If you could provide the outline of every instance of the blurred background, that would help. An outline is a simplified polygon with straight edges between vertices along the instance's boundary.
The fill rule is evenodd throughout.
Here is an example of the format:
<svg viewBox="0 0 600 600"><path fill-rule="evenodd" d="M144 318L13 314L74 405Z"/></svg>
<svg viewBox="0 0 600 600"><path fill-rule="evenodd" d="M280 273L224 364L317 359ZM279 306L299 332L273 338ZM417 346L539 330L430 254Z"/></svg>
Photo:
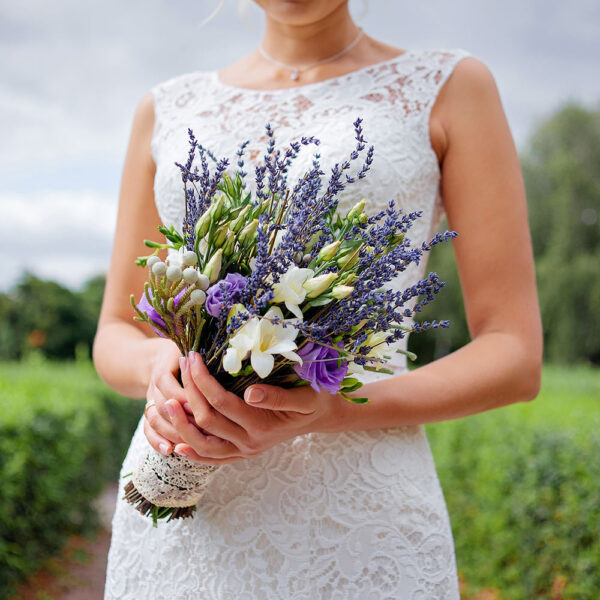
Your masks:
<svg viewBox="0 0 600 600"><path fill-rule="evenodd" d="M0 598L100 598L118 471L144 403L118 396L97 378L90 357L115 224L121 173L135 107L152 85L189 71L219 69L254 49L261 39L262 16L253 3L228 0L208 24L198 27L219 5L213 0L139 0L84 3L72 0L0 2L0 256L4 256L0 297ZM463 48L488 65L495 78L519 154L526 185L545 341L545 363L542 390L537 400L454 421L426 426L451 516L464 597L481 599L596 598L600 585L600 369L600 5L596 0L475 2L467 0L415 2L350 1L351 12L369 35L404 49ZM451 244L442 244L431 255L427 269L437 271L448 284L422 318L451 319L451 329L412 336L410 348L419 355L415 367L450 353L470 341Z"/></svg>

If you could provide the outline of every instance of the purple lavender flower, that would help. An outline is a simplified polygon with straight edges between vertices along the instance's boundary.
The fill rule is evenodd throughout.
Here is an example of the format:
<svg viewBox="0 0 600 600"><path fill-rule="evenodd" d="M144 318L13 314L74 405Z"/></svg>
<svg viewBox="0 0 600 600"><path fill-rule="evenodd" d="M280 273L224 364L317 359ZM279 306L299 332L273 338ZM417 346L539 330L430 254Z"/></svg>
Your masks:
<svg viewBox="0 0 600 600"><path fill-rule="evenodd" d="M166 330L166 324L164 320L151 304L148 301L145 293L143 293L141 299L137 305L137 308L141 311L147 314L151 322L157 324ZM179 301L187 289L186 285L174 298L175 309L177 309ZM156 327L152 327L157 334L161 337L167 337L161 330ZM151 300L153 299L152 289L148 288L148 294ZM170 313L172 317L174 313ZM177 333L177 327L175 327Z"/></svg>
<svg viewBox="0 0 600 600"><path fill-rule="evenodd" d="M208 313L214 317L218 318L223 307L229 308L239 299L239 295L246 285L246 278L238 273L228 273L224 279L219 281L209 288L206 293L207 297L205 307Z"/></svg>
<svg viewBox="0 0 600 600"><path fill-rule="evenodd" d="M339 368L338 365L339 352L335 349L311 342L308 342L296 352L303 360L303 364L295 363L294 369L298 376L305 380L310 382L311 386L315 391L320 392L322 388L333 394L339 391L342 381L345 377L348 369L348 364L346 360L341 361ZM343 348L342 344L339 348Z"/></svg>

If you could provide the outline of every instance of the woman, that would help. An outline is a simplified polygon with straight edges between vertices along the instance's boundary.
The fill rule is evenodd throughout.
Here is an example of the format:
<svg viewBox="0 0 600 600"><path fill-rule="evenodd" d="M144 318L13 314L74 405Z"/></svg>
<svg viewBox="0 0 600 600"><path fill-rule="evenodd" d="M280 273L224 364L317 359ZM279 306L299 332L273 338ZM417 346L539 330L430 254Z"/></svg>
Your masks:
<svg viewBox="0 0 600 600"><path fill-rule="evenodd" d="M453 542L446 507L422 424L457 418L536 397L540 385L542 338L524 188L518 158L492 74L484 64L463 50L401 50L368 37L353 23L346 0L256 0L265 11L266 31L259 49L221 71L185 73L156 86L139 102L124 167L114 248L94 350L96 369L109 386L130 397L145 397L151 405L141 419L122 467L119 489L150 445L162 453L178 452L204 464L225 465L215 473L193 518L153 525L119 497L114 517L105 599L307 599L459 599ZM371 374L361 392L372 400L368 405L354 405L339 396L303 388L289 390L258 384L246 390L242 399L228 392L212 378L198 356L182 361L175 345L133 321L127 297L142 288L146 273L133 262L144 251L141 240L154 237L158 223L180 227L184 208L180 178L173 162L187 155L187 127L217 156L232 156L241 141L250 140L246 168L251 174L264 149L260 140L269 121L281 145L308 134L319 138L324 173L353 147L351 123L362 116L366 140L376 148L370 174L339 200L341 210L365 196L372 211L394 196L405 209L424 211L411 230L414 241L426 240L437 228L443 209L459 237L453 241L472 341L458 351L409 373L402 355L394 353L395 376ZM424 263L391 282L400 289L415 281L426 270ZM307 152L290 173L290 182L305 169L311 159ZM181 365L184 386L175 378Z"/></svg>

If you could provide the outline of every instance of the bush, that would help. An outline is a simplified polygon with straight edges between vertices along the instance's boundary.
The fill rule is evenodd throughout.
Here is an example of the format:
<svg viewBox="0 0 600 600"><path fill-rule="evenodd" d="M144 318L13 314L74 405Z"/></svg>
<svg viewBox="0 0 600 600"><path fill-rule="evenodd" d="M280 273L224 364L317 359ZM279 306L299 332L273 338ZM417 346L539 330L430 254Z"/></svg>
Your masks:
<svg viewBox="0 0 600 600"><path fill-rule="evenodd" d="M0 598L8 597L16 584L28 574L40 567L48 557L60 551L71 534L88 535L95 531L100 523L91 503L102 490L106 482L116 478L133 432L142 412L143 403L121 397L101 383L89 361L66 364L48 363L37 356L22 363L0 363L0 507Z"/></svg>
<svg viewBox="0 0 600 600"><path fill-rule="evenodd" d="M565 578L564 598L595 599L600 588L600 508L600 464L597 459L600 454L600 372L589 369L546 369L544 371L542 393L533 403L515 405L454 421L428 425L427 430L451 518L459 571L469 586L468 593L474 593L481 588L498 588L501 599L512 600L549 598L554 580Z"/></svg>

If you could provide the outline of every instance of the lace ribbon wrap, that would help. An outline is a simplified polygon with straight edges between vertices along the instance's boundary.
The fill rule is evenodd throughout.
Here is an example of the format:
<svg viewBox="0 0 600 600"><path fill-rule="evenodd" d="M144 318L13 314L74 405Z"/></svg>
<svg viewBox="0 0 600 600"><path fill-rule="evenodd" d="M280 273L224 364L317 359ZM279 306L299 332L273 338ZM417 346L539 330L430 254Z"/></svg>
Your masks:
<svg viewBox="0 0 600 600"><path fill-rule="evenodd" d="M196 463L176 454L166 456L151 448L132 474L132 480L137 490L143 495L145 499L160 507L187 507L196 504L203 496L212 474L219 467Z"/></svg>

